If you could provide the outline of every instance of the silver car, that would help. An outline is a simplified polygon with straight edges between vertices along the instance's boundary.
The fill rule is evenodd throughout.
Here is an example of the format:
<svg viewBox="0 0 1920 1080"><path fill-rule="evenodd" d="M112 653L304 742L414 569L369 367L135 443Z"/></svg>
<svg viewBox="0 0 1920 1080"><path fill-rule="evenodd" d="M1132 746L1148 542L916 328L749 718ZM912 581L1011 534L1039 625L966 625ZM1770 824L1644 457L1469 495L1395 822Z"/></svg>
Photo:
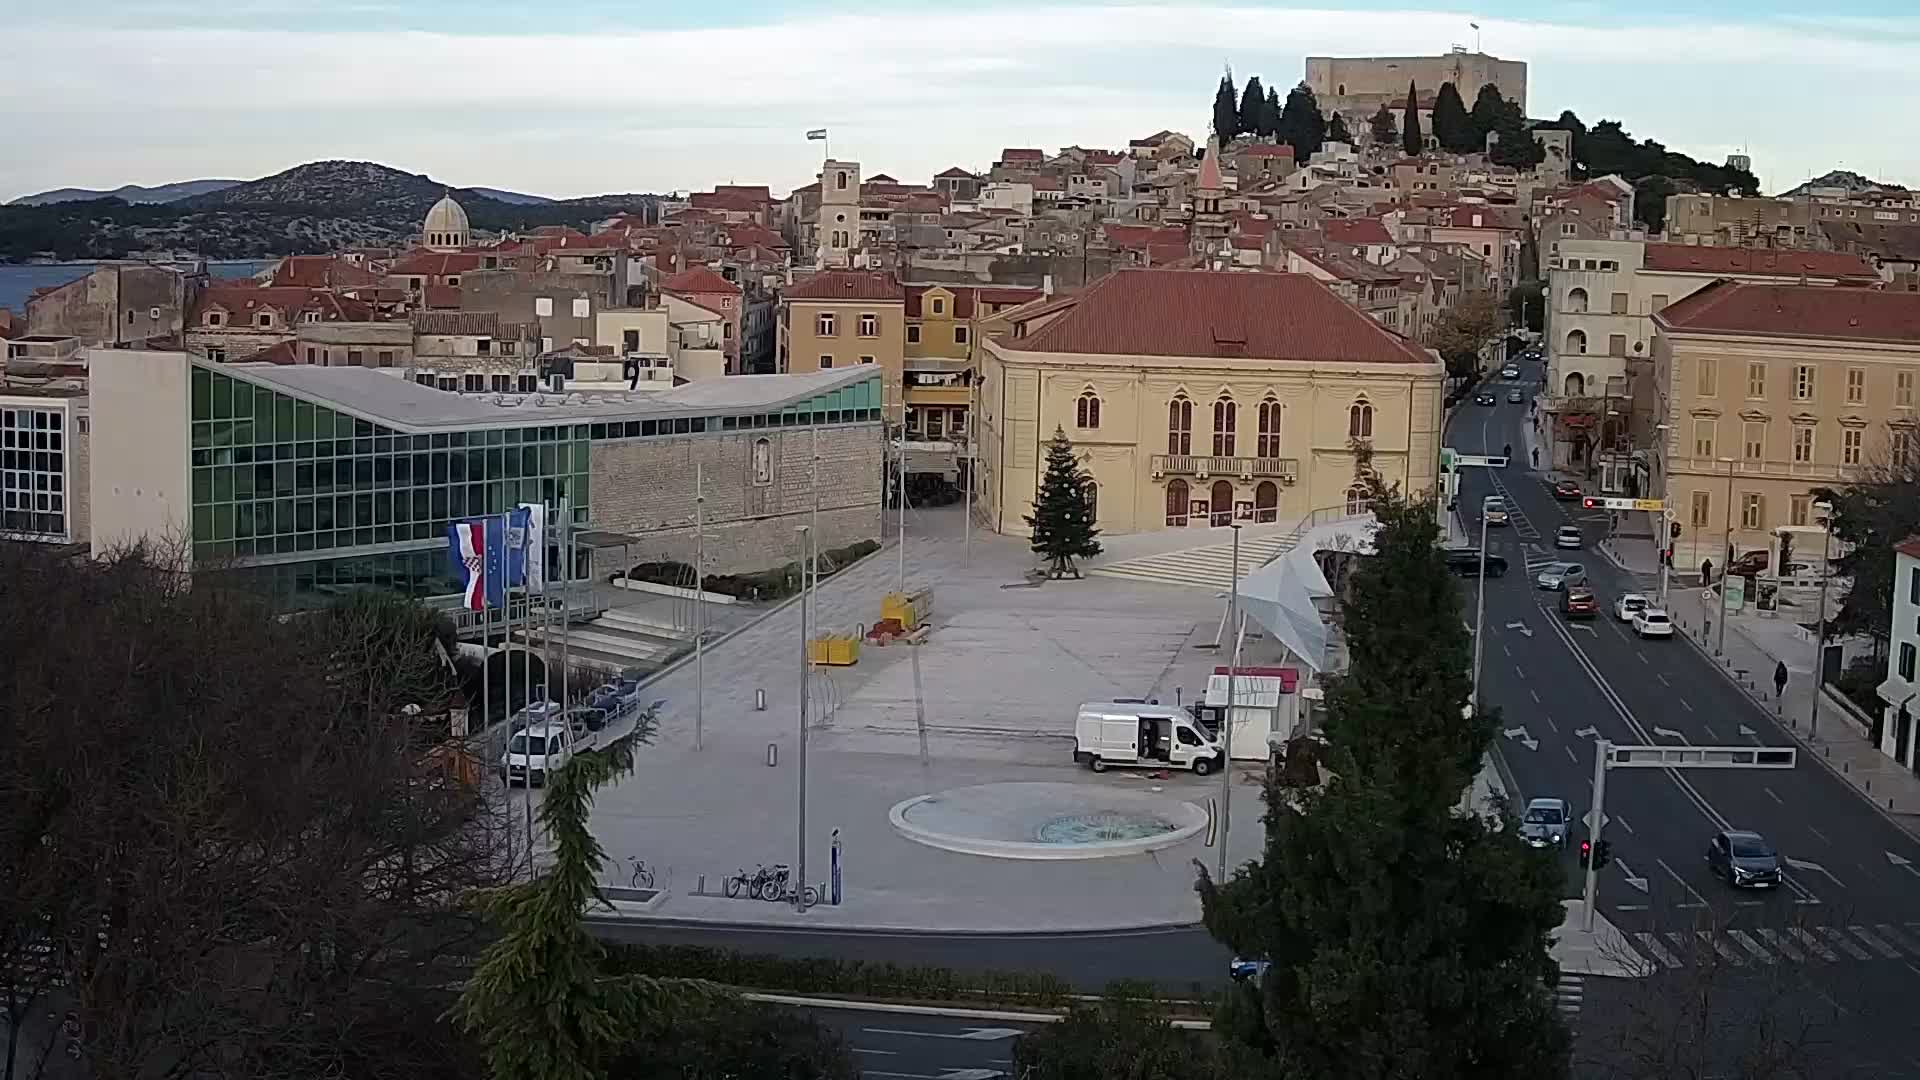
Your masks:
<svg viewBox="0 0 1920 1080"><path fill-rule="evenodd" d="M1529 801L1521 821L1521 836L1531 847L1540 848L1549 846L1564 848L1567 838L1569 811L1566 800L1555 798L1537 798Z"/></svg>
<svg viewBox="0 0 1920 1080"><path fill-rule="evenodd" d="M1536 583L1539 588L1552 591L1559 591L1568 587L1586 584L1587 579L1583 564L1556 561L1547 565L1537 574Z"/></svg>

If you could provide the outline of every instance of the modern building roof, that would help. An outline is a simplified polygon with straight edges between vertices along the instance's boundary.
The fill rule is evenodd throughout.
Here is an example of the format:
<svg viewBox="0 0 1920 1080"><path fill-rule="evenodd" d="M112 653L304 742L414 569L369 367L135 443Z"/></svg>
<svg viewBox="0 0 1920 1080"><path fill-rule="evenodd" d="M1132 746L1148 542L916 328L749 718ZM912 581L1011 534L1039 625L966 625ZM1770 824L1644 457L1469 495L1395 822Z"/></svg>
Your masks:
<svg viewBox="0 0 1920 1080"><path fill-rule="evenodd" d="M1865 223L1822 219L1816 224L1835 246L1849 252L1874 257L1884 262L1920 262L1920 225L1876 222Z"/></svg>
<svg viewBox="0 0 1920 1080"><path fill-rule="evenodd" d="M891 273L845 270L827 270L816 273L785 288L782 292L783 299L813 301L903 301L905 294L902 285Z"/></svg>
<svg viewBox="0 0 1920 1080"><path fill-rule="evenodd" d="M1009 348L1026 352L1341 363L1436 364L1434 356L1392 332L1312 278L1295 274L1224 272L1197 270L1121 269L1067 300L1067 310L1029 335L1004 343Z"/></svg>
<svg viewBox="0 0 1920 1080"><path fill-rule="evenodd" d="M1390 245L1395 243L1380 218L1366 217L1353 219L1330 219L1323 223L1323 231L1329 241L1353 245Z"/></svg>
<svg viewBox="0 0 1920 1080"><path fill-rule="evenodd" d="M1804 276L1873 282L1879 280L1876 271L1859 256L1847 253L1791 249L1763 249L1659 243L1647 243L1642 267L1649 270L1724 275L1766 275L1788 277Z"/></svg>
<svg viewBox="0 0 1920 1080"><path fill-rule="evenodd" d="M1771 337L1868 343L1894 343L1920 347L1920 293L1797 283L1755 283L1721 279L1656 313L1656 323L1666 332Z"/></svg>
<svg viewBox="0 0 1920 1080"><path fill-rule="evenodd" d="M694 381L670 390L631 394L580 392L517 395L461 394L427 387L379 369L304 365L286 366L250 363L193 363L249 382L319 403L361 419L410 433L543 425L772 412L881 375L872 364L807 374L739 375Z"/></svg>

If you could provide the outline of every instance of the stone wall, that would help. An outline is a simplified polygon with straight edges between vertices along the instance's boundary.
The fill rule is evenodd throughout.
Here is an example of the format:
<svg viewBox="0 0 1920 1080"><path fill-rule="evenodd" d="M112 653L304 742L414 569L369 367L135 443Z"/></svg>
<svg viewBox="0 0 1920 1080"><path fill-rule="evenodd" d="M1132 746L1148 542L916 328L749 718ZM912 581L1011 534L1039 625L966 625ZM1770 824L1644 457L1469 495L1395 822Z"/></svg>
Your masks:
<svg viewBox="0 0 1920 1080"><path fill-rule="evenodd" d="M797 527L811 521L813 501L809 478L814 432L818 431L821 551L880 537L883 444L880 424L860 424L596 442L591 448L589 497L593 527L640 538L627 554L633 562L668 560L694 562L695 469L701 471L705 502L708 573L736 573L775 567L798 557ZM609 573L623 557L616 551L597 555L599 570ZM768 474L756 468L755 442L765 439Z"/></svg>

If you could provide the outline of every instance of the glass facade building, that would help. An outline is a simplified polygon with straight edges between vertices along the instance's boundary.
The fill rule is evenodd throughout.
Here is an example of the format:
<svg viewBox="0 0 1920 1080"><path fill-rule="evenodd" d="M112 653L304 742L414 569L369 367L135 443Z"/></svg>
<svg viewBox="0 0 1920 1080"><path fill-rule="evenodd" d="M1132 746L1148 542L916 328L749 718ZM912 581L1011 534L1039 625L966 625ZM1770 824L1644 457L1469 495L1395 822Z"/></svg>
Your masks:
<svg viewBox="0 0 1920 1080"><path fill-rule="evenodd" d="M572 408L500 409L501 421L466 427L383 424L275 384L271 374L196 362L191 369L191 531L195 566L240 569L292 603L374 585L420 596L456 592L444 547L448 522L504 512L523 502L570 505L576 522L589 522L593 495L589 478L593 445L617 440L671 438L719 432L879 420L878 378L844 386L775 412L688 414L686 406L667 410L677 415L627 419ZM636 402L635 416L664 410Z"/></svg>
<svg viewBox="0 0 1920 1080"><path fill-rule="evenodd" d="M40 404L11 397L0 408L0 533L10 537L63 543L71 539L67 513L69 454L67 425L69 417L64 404Z"/></svg>

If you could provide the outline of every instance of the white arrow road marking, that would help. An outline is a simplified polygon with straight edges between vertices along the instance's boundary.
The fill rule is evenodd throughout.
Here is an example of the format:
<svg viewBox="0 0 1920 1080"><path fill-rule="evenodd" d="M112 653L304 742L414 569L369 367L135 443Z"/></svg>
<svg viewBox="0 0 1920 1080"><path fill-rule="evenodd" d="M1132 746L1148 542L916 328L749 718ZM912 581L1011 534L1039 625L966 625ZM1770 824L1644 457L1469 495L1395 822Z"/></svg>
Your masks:
<svg viewBox="0 0 1920 1080"><path fill-rule="evenodd" d="M1845 886L1840 882L1838 878L1823 866L1817 863L1788 857L1783 857L1786 864L1796 870L1817 873L1825 876L1832 880L1836 886L1844 890Z"/></svg>
<svg viewBox="0 0 1920 1080"><path fill-rule="evenodd" d="M1577 630L1583 630L1597 637L1597 632L1592 625L1584 623L1570 623L1571 628Z"/></svg>
<svg viewBox="0 0 1920 1080"><path fill-rule="evenodd" d="M1530 639L1534 633L1528 628L1524 622L1518 621L1506 623L1507 629L1516 629L1524 636Z"/></svg>
<svg viewBox="0 0 1920 1080"><path fill-rule="evenodd" d="M1022 1029L1004 1028L971 1028L963 1032L937 1032L917 1030L862 1028L866 1033L977 1041L991 1041L1015 1037L1025 1033Z"/></svg>
<svg viewBox="0 0 1920 1080"><path fill-rule="evenodd" d="M1591 726L1576 729L1574 733L1577 737L1597 737L1597 728Z"/></svg>
<svg viewBox="0 0 1920 1080"><path fill-rule="evenodd" d="M1668 728L1655 726L1652 730L1654 734L1658 736L1676 739L1685 742L1685 737L1682 733Z"/></svg>
<svg viewBox="0 0 1920 1080"><path fill-rule="evenodd" d="M1757 742L1757 736L1755 730L1744 724L1738 726L1738 733L1741 737L1746 738L1753 739Z"/></svg>
<svg viewBox="0 0 1920 1080"><path fill-rule="evenodd" d="M1530 751L1538 750L1538 741L1531 736L1526 727L1504 729L1503 735L1510 739L1516 739Z"/></svg>
<svg viewBox="0 0 1920 1080"><path fill-rule="evenodd" d="M1901 868L1920 878L1920 868L1916 868L1911 861L1889 850L1885 855L1890 865Z"/></svg>
<svg viewBox="0 0 1920 1080"><path fill-rule="evenodd" d="M1644 893L1649 891L1648 881L1643 877L1633 876L1629 867L1621 860L1614 860L1620 868L1630 886Z"/></svg>

